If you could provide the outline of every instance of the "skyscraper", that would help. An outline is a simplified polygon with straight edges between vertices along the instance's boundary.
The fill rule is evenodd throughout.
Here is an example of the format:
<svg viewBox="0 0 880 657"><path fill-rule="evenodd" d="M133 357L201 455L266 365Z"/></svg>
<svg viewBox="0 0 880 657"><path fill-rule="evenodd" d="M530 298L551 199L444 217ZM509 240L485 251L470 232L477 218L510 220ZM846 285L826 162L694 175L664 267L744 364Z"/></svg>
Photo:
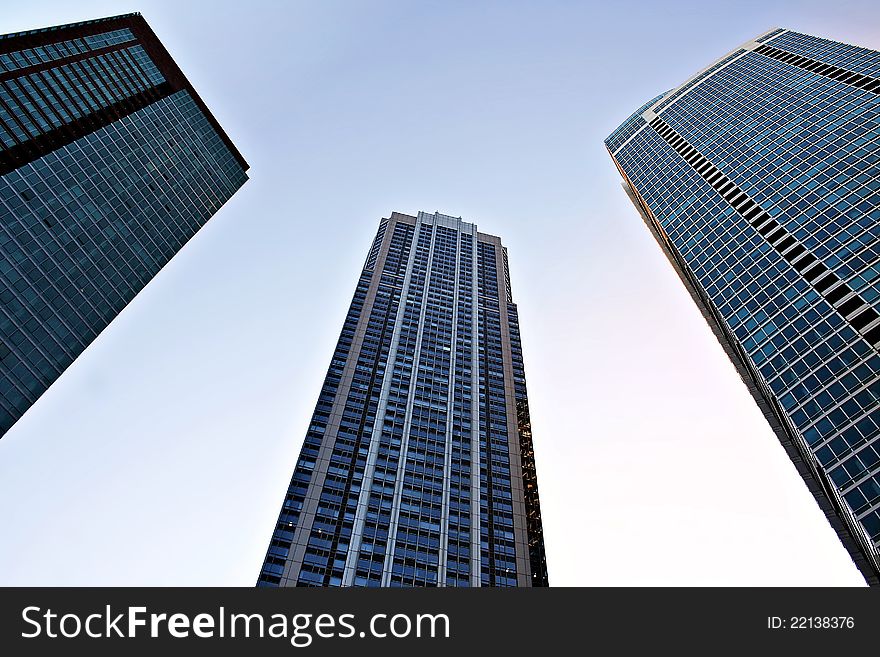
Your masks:
<svg viewBox="0 0 880 657"><path fill-rule="evenodd" d="M139 13L0 36L0 412L1 437L113 319L246 180L247 164Z"/></svg>
<svg viewBox="0 0 880 657"><path fill-rule="evenodd" d="M362 272L283 503L257 586L547 586L547 576L517 309L512 300L506 250L498 237L478 233L476 225L437 213L412 216L396 213L381 221Z"/></svg>
<svg viewBox="0 0 880 657"><path fill-rule="evenodd" d="M880 584L880 356L880 276L880 53L777 28L739 47L678 87L651 100L614 131L605 142L634 204L742 377L807 486L869 584Z"/></svg>

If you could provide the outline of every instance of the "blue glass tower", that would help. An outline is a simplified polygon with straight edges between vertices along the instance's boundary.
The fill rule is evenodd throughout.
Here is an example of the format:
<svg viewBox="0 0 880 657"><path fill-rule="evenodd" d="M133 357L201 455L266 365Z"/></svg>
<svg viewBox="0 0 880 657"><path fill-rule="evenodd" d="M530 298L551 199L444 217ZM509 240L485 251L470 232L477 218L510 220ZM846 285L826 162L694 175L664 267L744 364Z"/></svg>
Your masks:
<svg viewBox="0 0 880 657"><path fill-rule="evenodd" d="M749 388L789 456L868 583L880 583L880 311L880 53L777 28L741 46L681 85L647 103L610 135L605 143L624 180L624 187Z"/></svg>
<svg viewBox="0 0 880 657"><path fill-rule="evenodd" d="M0 36L0 437L4 434L113 319L247 179L247 164L139 13Z"/></svg>
<svg viewBox="0 0 880 657"><path fill-rule="evenodd" d="M477 232L476 225L437 213L414 216L395 213L382 220L366 261L284 501L258 581L258 586L547 586L547 573L517 312L511 294L507 254L499 238Z"/></svg>

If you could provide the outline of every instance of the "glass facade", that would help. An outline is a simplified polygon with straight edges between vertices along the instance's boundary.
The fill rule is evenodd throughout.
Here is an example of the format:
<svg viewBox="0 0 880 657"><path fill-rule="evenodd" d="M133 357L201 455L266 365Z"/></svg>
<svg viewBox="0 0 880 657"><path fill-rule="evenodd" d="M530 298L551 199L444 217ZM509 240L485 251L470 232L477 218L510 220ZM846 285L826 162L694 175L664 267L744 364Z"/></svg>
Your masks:
<svg viewBox="0 0 880 657"><path fill-rule="evenodd" d="M880 337L880 53L778 28L749 42L634 114L605 143L624 179L627 191L724 346L834 529L870 585L880 581Z"/></svg>
<svg viewBox="0 0 880 657"><path fill-rule="evenodd" d="M164 52L141 17L137 14L0 38L0 298L0 436L5 432L245 181L247 165Z"/></svg>
<svg viewBox="0 0 880 657"><path fill-rule="evenodd" d="M498 238L480 233L473 224L437 213L412 216L396 213L382 220L364 267L285 498L257 586L547 586L547 576L517 312L511 295L506 251Z"/></svg>

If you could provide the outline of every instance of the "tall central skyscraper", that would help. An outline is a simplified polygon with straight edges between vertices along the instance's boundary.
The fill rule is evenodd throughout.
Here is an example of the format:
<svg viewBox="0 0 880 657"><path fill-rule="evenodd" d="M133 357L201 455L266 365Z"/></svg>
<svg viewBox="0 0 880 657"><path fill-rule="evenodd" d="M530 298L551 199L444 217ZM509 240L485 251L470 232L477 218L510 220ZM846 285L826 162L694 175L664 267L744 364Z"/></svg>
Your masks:
<svg viewBox="0 0 880 657"><path fill-rule="evenodd" d="M779 28L742 45L674 90L658 96L639 109L605 141L625 181L625 188L740 374L797 469L869 585L880 585L880 311L880 53Z"/></svg>
<svg viewBox="0 0 880 657"><path fill-rule="evenodd" d="M139 13L0 36L0 437L8 429L246 180L247 164Z"/></svg>
<svg viewBox="0 0 880 657"><path fill-rule="evenodd" d="M395 213L381 222L365 264L283 504L257 585L263 586L547 586L547 573L517 312L511 294L507 254L499 238L478 232L475 225L438 213L413 216Z"/></svg>

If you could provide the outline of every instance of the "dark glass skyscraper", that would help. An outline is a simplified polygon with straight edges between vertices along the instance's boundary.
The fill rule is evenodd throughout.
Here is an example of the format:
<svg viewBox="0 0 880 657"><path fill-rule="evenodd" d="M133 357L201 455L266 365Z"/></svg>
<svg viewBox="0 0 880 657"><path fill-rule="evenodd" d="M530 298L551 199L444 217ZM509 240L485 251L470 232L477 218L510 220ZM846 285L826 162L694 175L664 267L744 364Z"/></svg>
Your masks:
<svg viewBox="0 0 880 657"><path fill-rule="evenodd" d="M0 36L0 437L246 180L247 164L139 13Z"/></svg>
<svg viewBox="0 0 880 657"><path fill-rule="evenodd" d="M605 142L625 181L624 187L741 375L797 469L869 584L880 584L880 312L880 53L778 28L742 45L674 90L657 97L635 112Z"/></svg>
<svg viewBox="0 0 880 657"><path fill-rule="evenodd" d="M395 213L382 220L366 261L284 501L257 585L264 586L547 586L547 573L517 312L511 296L507 254L499 238L477 232L476 225L438 213L413 216Z"/></svg>

